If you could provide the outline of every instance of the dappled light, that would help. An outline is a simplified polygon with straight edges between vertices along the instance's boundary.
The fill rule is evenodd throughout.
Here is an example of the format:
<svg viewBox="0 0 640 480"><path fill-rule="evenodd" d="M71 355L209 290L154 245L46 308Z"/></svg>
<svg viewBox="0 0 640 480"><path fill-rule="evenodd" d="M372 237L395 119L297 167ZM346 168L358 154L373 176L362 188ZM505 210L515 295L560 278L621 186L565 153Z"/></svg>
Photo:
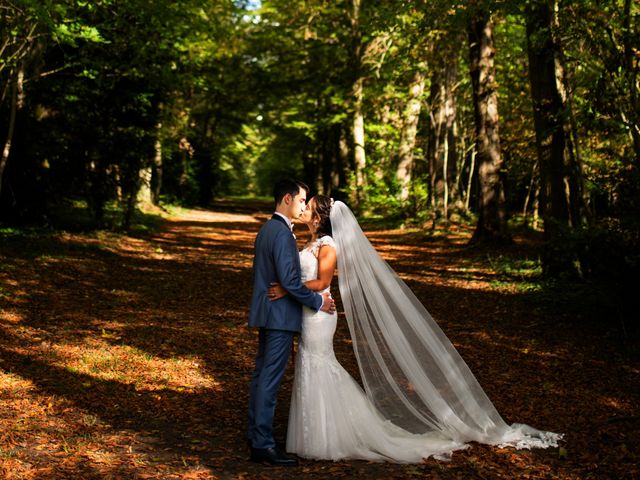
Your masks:
<svg viewBox="0 0 640 480"><path fill-rule="evenodd" d="M640 478L640 294L640 2L632 0L423 1L189 0L66 1L10 0L0 2L0 479L270 479L274 478L613 479ZM428 310L506 420L566 435L558 449L519 451L473 444L447 462L430 458L422 464L304 461L296 468L280 472L249 462L246 438L248 390L259 333L247 325L254 279L254 240L282 195L273 187L286 178L304 182L292 206L309 207L292 228L299 249L314 240L302 220L328 234L330 209L346 204L374 247ZM344 368L374 396L366 368L354 360L354 347L373 345L351 338L337 279L350 279L344 262L331 282L338 318L334 352ZM415 299L390 293L386 267L373 256L380 271L361 275L367 311L404 311ZM275 415L277 441L284 440L293 371L288 367ZM263 298L257 317L281 310ZM368 280L380 280L382 298L372 298ZM330 269L321 265L316 283L328 284ZM472 403L457 396L446 405ZM403 346L397 357L413 357Z"/></svg>
<svg viewBox="0 0 640 480"><path fill-rule="evenodd" d="M119 478L272 478L269 471L248 462L244 442L248 384L258 337L246 325L250 294L253 239L266 215L184 210L167 218L161 229L136 237L111 234L44 234L30 240L26 250L20 238L3 237L0 274L3 290L0 327L0 470L8 478L110 477ZM380 253L410 286L449 337L505 419L565 433L564 451L518 451L478 445L455 454L449 464L431 460L422 465L371 464L364 462L305 462L294 471L278 472L279 478L324 478L325 474L385 478L438 474L442 478L512 478L520 476L571 479L587 475L629 471L637 459L630 450L637 436L631 433L637 415L638 397L630 387L640 380L638 362L624 355L607 325L551 308L523 287L536 278L536 261L521 260L529 239L516 237L514 244L497 255L467 249L463 243L470 230L427 237L411 230L366 229L366 233ZM336 356L355 378L360 378L335 282L340 320L335 340ZM288 368L276 413L276 435L283 439L293 371ZM303 226L295 227L300 247L308 238Z"/></svg>

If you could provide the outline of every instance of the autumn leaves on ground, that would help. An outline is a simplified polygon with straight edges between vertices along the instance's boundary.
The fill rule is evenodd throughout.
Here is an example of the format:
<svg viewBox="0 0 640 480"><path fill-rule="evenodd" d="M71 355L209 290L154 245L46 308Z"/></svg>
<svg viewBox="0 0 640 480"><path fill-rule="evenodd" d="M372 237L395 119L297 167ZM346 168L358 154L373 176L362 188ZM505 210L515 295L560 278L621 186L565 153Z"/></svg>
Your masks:
<svg viewBox="0 0 640 480"><path fill-rule="evenodd" d="M471 232L460 226L426 235L416 230L365 229L373 244L417 294L458 349L506 420L566 434L561 449L519 451L478 445L454 454L451 463L430 459L419 465L301 461L298 467L286 469L250 464L244 438L248 386L257 336L245 326L251 287L252 242L268 211L220 208L215 211L182 210L170 216L156 232L132 237L107 232L79 233L4 230L0 235L0 477L9 479L188 478L484 478L638 478L640 435L640 364L624 314L608 312L606 291L602 296L547 293L532 278L532 238L516 236L516 243L502 252L471 250L464 246ZM346 324L341 321L335 343L339 360L356 376L358 370L351 355ZM288 370L277 412L277 437L284 438L292 370Z"/></svg>

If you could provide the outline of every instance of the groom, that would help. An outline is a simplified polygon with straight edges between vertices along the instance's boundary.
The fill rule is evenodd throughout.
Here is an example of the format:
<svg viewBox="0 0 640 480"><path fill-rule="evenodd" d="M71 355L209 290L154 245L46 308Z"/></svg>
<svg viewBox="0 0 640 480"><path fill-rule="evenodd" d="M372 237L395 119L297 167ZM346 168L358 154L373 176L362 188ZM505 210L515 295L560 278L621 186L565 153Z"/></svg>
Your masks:
<svg viewBox="0 0 640 480"><path fill-rule="evenodd" d="M267 462L273 465L296 465L298 461L287 456L276 446L272 427L278 391L291 350L294 335L301 330L302 314L302 304L316 311L321 310L332 314L336 307L329 293L320 295L306 288L301 281L301 270L297 246L292 230L292 220L300 217L306 207L306 200L309 190L304 183L290 179L283 179L275 185L274 194L276 209L271 219L264 224L257 236L255 243L255 254L253 267L254 279L253 292L249 317L249 327L259 327L259 344L250 389L248 438L251 448L251 460L257 462ZM288 292L286 296L272 303L266 294L271 282L277 282Z"/></svg>

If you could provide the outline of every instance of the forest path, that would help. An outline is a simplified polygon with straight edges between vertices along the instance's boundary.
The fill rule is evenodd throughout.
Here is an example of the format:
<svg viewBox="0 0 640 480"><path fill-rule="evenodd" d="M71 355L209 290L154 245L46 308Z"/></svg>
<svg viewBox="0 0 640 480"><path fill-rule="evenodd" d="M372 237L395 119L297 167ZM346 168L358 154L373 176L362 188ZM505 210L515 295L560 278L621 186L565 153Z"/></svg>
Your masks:
<svg viewBox="0 0 640 480"><path fill-rule="evenodd" d="M516 451L479 445L455 454L451 463L429 460L420 465L301 461L299 468L270 468L250 463L244 440L248 387L257 335L245 326L251 290L252 244L258 229L269 216L269 211L223 205L224 211L182 210L170 217L158 232L135 238L102 232L95 234L63 233L9 234L0 237L0 477L4 478L332 478L633 478L638 476L640 373L638 361L623 355L618 339L599 324L580 321L581 311L529 295L524 278L505 275L500 263L531 250L530 239L516 238L516 244L500 254L476 251L464 247L471 232L462 226L428 236L416 230L365 229L372 243L417 294L458 349L505 419L567 434L561 450ZM344 320L340 322L335 342L337 356L349 371L357 375ZM284 382L276 417L276 436L284 438L292 372L290 367ZM296 229L300 243L304 242L303 226Z"/></svg>

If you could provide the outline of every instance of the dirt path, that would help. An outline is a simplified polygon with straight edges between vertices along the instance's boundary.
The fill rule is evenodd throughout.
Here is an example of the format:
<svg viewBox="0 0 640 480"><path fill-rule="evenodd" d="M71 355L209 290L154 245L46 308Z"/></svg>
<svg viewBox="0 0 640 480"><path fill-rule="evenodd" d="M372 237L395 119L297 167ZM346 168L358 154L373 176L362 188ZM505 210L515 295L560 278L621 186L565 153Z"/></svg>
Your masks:
<svg viewBox="0 0 640 480"><path fill-rule="evenodd" d="M463 248L469 232L463 229L428 239L413 231L367 230L374 245L411 286L452 340L506 420L566 433L565 449L529 452L475 445L448 463L431 460L422 465L374 464L360 461L339 463L304 461L294 469L275 469L250 464L244 441L248 384L257 338L245 325L251 289L252 243L266 212L231 213L189 210L173 216L159 232L139 239L102 233L96 235L63 233L1 236L0 242L0 478L323 478L331 477L357 478L638 478L640 371L638 361L622 354L616 335L595 324L581 322L577 315L532 299L513 282L505 281L483 256ZM338 358L356 375L345 324L341 321L335 344ZM276 434L283 439L291 376L289 370L278 409ZM514 255L528 246L522 239L503 255Z"/></svg>

